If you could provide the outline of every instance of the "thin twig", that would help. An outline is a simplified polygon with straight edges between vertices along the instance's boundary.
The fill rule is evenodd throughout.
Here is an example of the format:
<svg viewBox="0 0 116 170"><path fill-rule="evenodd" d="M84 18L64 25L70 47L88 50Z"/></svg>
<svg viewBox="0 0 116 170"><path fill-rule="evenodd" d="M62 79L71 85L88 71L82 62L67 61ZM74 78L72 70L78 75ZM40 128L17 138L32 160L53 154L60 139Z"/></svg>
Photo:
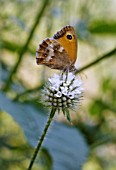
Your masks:
<svg viewBox="0 0 116 170"><path fill-rule="evenodd" d="M49 0L44 0L44 1L42 5L41 10L40 11L40 6L38 10L37 9L38 13L36 16L35 21L33 25L29 35L22 49L19 54L19 57L17 62L11 71L9 76L4 87L4 91L7 91L9 88L12 81L12 77L14 73L15 74L16 73L21 62L24 54L25 53L30 42L32 38L36 28L39 23L42 16L45 11L46 8L49 2Z"/></svg>
<svg viewBox="0 0 116 170"><path fill-rule="evenodd" d="M116 55L116 48L115 48L109 52L105 54L100 57L97 57L99 58L90 63L77 70L76 73L77 74L83 71L84 70L89 68L100 62L101 60L105 59L114 55Z"/></svg>
<svg viewBox="0 0 116 170"><path fill-rule="evenodd" d="M33 89L28 89L21 93L16 95L14 99L15 100L19 100L20 97L27 95L32 93L37 92L42 89L42 88L44 84L43 82L42 84L37 87Z"/></svg>

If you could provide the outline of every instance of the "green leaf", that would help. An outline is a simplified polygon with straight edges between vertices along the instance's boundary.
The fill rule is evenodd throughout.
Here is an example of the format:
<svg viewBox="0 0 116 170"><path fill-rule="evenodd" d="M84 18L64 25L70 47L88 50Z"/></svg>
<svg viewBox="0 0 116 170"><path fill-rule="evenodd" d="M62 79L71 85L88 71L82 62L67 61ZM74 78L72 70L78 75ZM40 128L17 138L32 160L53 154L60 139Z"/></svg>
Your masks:
<svg viewBox="0 0 116 170"><path fill-rule="evenodd" d="M102 117L102 112L103 112L105 108L106 110L106 107L102 102L101 100L97 100L96 98L96 100L92 102L89 108L89 113L90 111L91 115L99 115L100 116L101 115Z"/></svg>
<svg viewBox="0 0 116 170"><path fill-rule="evenodd" d="M93 115L97 115L102 116L102 115L104 112L104 110L109 110L115 113L116 112L116 108L110 104L105 102L100 99L95 99L97 100L93 101L89 107L89 112Z"/></svg>
<svg viewBox="0 0 116 170"><path fill-rule="evenodd" d="M47 139L44 140L43 146L48 149L49 152L52 157L53 161L53 169L56 170L62 169L65 170L79 170L83 169L81 167L84 162L86 159L88 151L88 148L86 143L83 137L79 131L75 128L66 126L63 124L55 121L52 123L52 127L49 132L48 130ZM40 109L35 109L33 105L29 104L20 103L12 101L6 97L3 93L0 93L0 108L5 111L9 113L14 119L22 128L26 137L28 142L33 146L37 145L38 139L41 134L47 120L46 116L42 115L42 110Z"/></svg>
<svg viewBox="0 0 116 170"><path fill-rule="evenodd" d="M65 108L63 110L64 115L66 115L67 119L71 124L72 122L70 116L69 110Z"/></svg>
<svg viewBox="0 0 116 170"><path fill-rule="evenodd" d="M109 21L111 22L99 21L95 21L97 22L93 22L90 26L89 29L91 33L106 34L116 34L116 23L112 21L113 22Z"/></svg>

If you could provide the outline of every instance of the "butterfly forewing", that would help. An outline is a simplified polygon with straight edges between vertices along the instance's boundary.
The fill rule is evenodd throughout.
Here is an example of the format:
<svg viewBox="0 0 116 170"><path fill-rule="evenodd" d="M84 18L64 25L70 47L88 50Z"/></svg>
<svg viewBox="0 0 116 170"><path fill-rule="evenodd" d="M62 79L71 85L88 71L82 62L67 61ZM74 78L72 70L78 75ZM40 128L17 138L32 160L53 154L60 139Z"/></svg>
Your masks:
<svg viewBox="0 0 116 170"><path fill-rule="evenodd" d="M55 34L54 34L53 38L55 39L65 48L66 52L67 52L72 64L74 64L76 60L77 56L77 39L75 31L73 27L68 25L68 26L63 27L62 29Z"/></svg>

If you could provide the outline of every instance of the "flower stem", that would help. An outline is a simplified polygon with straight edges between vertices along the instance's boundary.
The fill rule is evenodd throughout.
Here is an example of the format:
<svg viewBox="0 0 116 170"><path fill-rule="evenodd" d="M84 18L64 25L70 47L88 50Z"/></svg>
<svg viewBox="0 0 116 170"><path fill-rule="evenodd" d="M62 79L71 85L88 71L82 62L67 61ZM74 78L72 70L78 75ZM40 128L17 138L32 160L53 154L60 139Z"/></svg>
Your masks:
<svg viewBox="0 0 116 170"><path fill-rule="evenodd" d="M38 153L40 150L40 149L45 137L49 127L55 114L56 108L52 107L52 108L51 112L49 116L46 124L42 134L39 140L36 148L31 159L29 166L27 170L31 170L33 165Z"/></svg>

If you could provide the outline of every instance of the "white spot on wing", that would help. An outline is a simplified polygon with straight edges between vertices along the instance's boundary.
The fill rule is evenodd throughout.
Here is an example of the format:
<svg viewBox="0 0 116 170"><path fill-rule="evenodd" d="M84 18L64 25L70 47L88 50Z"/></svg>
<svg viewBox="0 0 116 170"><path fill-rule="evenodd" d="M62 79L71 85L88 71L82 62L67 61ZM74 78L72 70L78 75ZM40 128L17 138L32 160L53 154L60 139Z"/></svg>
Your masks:
<svg viewBox="0 0 116 170"><path fill-rule="evenodd" d="M51 54L50 56L49 54L46 59L46 61L50 61L52 58Z"/></svg>
<svg viewBox="0 0 116 170"><path fill-rule="evenodd" d="M47 46L53 49L54 45L52 44L50 44Z"/></svg>
<svg viewBox="0 0 116 170"><path fill-rule="evenodd" d="M50 61L52 58L53 55L54 57L54 50L51 48L47 47L49 50L48 56L46 57L46 61Z"/></svg>
<svg viewBox="0 0 116 170"><path fill-rule="evenodd" d="M63 52L64 48L61 46L58 50L59 52Z"/></svg>
<svg viewBox="0 0 116 170"><path fill-rule="evenodd" d="M49 44L47 48L48 50L49 48L49 52L47 58L46 56L46 60L47 62L51 60L52 58L53 55L54 57L54 48L53 50L54 45L53 44Z"/></svg>
<svg viewBox="0 0 116 170"><path fill-rule="evenodd" d="M47 49L49 49L49 51L54 52L53 46L54 48L53 44L49 44L51 45L48 45Z"/></svg>

